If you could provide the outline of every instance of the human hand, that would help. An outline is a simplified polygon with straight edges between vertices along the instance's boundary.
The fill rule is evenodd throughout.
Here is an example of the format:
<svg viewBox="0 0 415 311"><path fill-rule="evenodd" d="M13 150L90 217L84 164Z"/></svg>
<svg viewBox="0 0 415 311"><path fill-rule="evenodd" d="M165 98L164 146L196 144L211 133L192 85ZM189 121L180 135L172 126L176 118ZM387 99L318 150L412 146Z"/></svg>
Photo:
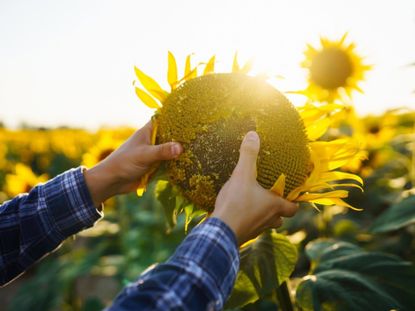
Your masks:
<svg viewBox="0 0 415 311"><path fill-rule="evenodd" d="M179 143L173 142L157 145L151 145L152 122L150 121L143 127L137 131L125 142L105 159L92 168L84 172L85 179L95 206L98 206L107 199L117 194L127 193L135 190L140 184L141 178L148 172L156 167L161 160L168 160L176 158L182 153L183 149Z"/></svg>
<svg viewBox="0 0 415 311"><path fill-rule="evenodd" d="M240 158L230 178L221 189L217 197L214 210L211 217L217 217L223 221L234 231L239 245L257 236L266 229L279 227L282 223L282 217L290 217L294 215L298 208L297 204L287 201L259 185L256 179L256 163L260 145L258 133L250 131L245 137L240 148Z"/></svg>

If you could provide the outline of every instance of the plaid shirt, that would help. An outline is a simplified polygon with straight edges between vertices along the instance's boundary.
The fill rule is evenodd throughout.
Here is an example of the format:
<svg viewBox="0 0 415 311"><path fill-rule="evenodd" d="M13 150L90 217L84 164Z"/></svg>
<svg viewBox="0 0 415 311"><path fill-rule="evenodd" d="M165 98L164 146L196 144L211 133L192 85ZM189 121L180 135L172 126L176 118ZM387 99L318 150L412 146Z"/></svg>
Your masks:
<svg viewBox="0 0 415 311"><path fill-rule="evenodd" d="M222 308L233 286L239 266L239 256L235 237L230 228L217 218L210 218L202 224L193 229L169 260L144 273L136 282L125 287L107 310L218 310ZM45 183L34 188L27 194L21 195L0 205L0 285L6 284L42 257L55 249L68 237L84 229L91 227L102 215L93 205L81 168L77 168L66 172Z"/></svg>

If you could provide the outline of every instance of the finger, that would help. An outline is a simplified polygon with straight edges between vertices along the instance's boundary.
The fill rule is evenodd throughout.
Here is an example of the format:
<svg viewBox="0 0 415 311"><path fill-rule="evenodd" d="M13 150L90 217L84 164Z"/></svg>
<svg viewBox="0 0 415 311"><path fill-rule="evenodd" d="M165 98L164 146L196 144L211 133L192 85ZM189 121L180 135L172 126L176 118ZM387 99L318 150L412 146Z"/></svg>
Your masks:
<svg viewBox="0 0 415 311"><path fill-rule="evenodd" d="M150 119L145 125L134 132L128 139L128 141L134 144L138 144L143 143L150 144L151 142L152 129L153 129L152 121Z"/></svg>
<svg viewBox="0 0 415 311"><path fill-rule="evenodd" d="M279 228L283 223L283 218L278 216L279 217L275 217L273 220L271 224L271 228Z"/></svg>
<svg viewBox="0 0 415 311"><path fill-rule="evenodd" d="M168 142L170 143L166 143L158 145L150 145L146 146L147 152L145 152L145 156L149 162L154 162L162 160L169 160L177 158L183 151L183 148L180 143L174 142Z"/></svg>
<svg viewBox="0 0 415 311"><path fill-rule="evenodd" d="M251 131L246 134L243 140L240 149L240 153L239 160L235 169L235 171L239 174L251 177L253 176L256 177L256 162L260 147L260 140L258 135L255 131Z"/></svg>
<svg viewBox="0 0 415 311"><path fill-rule="evenodd" d="M270 191L268 191L269 205L273 207L276 214L280 216L287 217L291 217L295 215L298 209L299 208L298 203L294 203L284 199L274 193Z"/></svg>
<svg viewBox="0 0 415 311"><path fill-rule="evenodd" d="M290 202L286 200L282 199L281 198L282 203L280 204L279 209L280 210L279 215L285 217L291 217L295 215L298 210L299 206L297 203Z"/></svg>

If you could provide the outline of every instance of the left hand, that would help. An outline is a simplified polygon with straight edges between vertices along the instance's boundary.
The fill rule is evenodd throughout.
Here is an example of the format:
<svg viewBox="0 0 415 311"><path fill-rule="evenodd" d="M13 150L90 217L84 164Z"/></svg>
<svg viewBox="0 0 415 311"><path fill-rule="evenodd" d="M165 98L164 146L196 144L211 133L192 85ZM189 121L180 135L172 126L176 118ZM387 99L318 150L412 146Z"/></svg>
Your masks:
<svg viewBox="0 0 415 311"><path fill-rule="evenodd" d="M169 160L177 158L183 151L182 147L178 142L173 142L157 145L151 145L152 122L150 120L145 126L137 131L117 149L106 158L92 168L85 171L84 175L95 206L98 206L107 199L115 195L134 191L140 184L140 180L145 174L158 165L161 160Z"/></svg>

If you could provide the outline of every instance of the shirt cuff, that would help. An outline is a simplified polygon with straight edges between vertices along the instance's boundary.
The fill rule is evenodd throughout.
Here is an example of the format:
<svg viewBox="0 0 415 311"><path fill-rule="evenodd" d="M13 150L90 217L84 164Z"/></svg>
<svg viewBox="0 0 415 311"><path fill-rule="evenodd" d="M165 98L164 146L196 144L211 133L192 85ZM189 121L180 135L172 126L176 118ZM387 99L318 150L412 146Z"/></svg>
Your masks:
<svg viewBox="0 0 415 311"><path fill-rule="evenodd" d="M63 240L67 237L87 228L92 227L97 220L103 217L103 213L97 210L94 205L91 196L87 187L83 173L84 167L79 167L65 172L59 175L45 184L41 189L46 204L45 205L52 227L60 234Z"/></svg>
<svg viewBox="0 0 415 311"><path fill-rule="evenodd" d="M234 284L239 268L240 261L237 242L234 232L220 219L212 217L193 229L192 231L179 247L168 263L178 265L189 273L194 275L205 289L207 289L214 305L212 309L220 310L230 294Z"/></svg>

